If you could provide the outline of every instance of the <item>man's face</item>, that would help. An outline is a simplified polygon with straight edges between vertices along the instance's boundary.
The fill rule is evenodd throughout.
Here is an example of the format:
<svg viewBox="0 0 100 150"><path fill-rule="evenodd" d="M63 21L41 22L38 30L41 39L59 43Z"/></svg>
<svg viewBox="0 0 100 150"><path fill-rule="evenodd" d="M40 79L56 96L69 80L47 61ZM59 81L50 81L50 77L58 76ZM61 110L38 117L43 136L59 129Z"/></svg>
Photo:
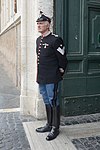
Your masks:
<svg viewBox="0 0 100 150"><path fill-rule="evenodd" d="M42 22L37 22L37 24L38 32L42 33L42 34L48 31L50 27L50 25L48 21L40 21Z"/></svg>

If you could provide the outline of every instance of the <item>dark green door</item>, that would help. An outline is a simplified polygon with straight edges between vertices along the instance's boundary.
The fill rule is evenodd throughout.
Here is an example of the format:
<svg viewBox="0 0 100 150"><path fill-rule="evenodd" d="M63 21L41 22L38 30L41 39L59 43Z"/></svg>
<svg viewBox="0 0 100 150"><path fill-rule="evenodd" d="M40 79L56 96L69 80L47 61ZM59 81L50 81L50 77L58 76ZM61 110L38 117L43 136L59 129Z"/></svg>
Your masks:
<svg viewBox="0 0 100 150"><path fill-rule="evenodd" d="M63 84L62 82L61 97L62 115L66 116L84 114L100 112L100 0L58 0L56 1L55 2L55 9L56 9L55 13L56 19L55 17L56 26L55 30L59 35L63 37L68 53L67 55L68 59L68 65L67 72L64 77Z"/></svg>

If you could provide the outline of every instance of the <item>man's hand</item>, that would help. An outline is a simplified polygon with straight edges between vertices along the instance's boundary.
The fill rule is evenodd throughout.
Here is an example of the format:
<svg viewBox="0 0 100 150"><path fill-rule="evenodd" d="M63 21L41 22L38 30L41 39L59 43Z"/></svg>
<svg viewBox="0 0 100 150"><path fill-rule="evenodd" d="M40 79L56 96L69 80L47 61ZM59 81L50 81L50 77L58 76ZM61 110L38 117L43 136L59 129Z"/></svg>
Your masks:
<svg viewBox="0 0 100 150"><path fill-rule="evenodd" d="M64 69L63 68L59 68L59 70L62 76L64 75Z"/></svg>
<svg viewBox="0 0 100 150"><path fill-rule="evenodd" d="M64 73L64 69L63 68L59 68L60 72L63 73Z"/></svg>

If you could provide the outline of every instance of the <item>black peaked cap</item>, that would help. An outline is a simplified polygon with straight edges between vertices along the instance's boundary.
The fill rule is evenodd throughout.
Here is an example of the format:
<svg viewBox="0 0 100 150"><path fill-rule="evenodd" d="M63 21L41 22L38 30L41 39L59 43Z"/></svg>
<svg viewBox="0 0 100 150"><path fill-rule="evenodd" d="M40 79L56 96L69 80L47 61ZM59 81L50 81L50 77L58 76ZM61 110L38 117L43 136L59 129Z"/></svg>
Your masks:
<svg viewBox="0 0 100 150"><path fill-rule="evenodd" d="M40 16L36 21L36 22L47 21L50 23L51 23L51 19L45 15L44 15L42 11L40 11Z"/></svg>

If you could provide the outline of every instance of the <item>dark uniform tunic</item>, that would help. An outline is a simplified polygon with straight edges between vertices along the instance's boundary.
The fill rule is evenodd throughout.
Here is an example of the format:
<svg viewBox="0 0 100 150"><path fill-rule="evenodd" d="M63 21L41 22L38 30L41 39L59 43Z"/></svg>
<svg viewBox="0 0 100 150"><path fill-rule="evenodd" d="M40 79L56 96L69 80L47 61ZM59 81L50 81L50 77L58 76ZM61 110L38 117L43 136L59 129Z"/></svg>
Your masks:
<svg viewBox="0 0 100 150"><path fill-rule="evenodd" d="M66 53L62 38L58 37L58 36L51 33L45 37L39 36L41 37L38 37L36 42L37 46L36 51L37 49L37 81L39 84L43 84L56 83L62 80L62 75L63 75L59 70L59 68L61 68L65 71L67 63Z"/></svg>

